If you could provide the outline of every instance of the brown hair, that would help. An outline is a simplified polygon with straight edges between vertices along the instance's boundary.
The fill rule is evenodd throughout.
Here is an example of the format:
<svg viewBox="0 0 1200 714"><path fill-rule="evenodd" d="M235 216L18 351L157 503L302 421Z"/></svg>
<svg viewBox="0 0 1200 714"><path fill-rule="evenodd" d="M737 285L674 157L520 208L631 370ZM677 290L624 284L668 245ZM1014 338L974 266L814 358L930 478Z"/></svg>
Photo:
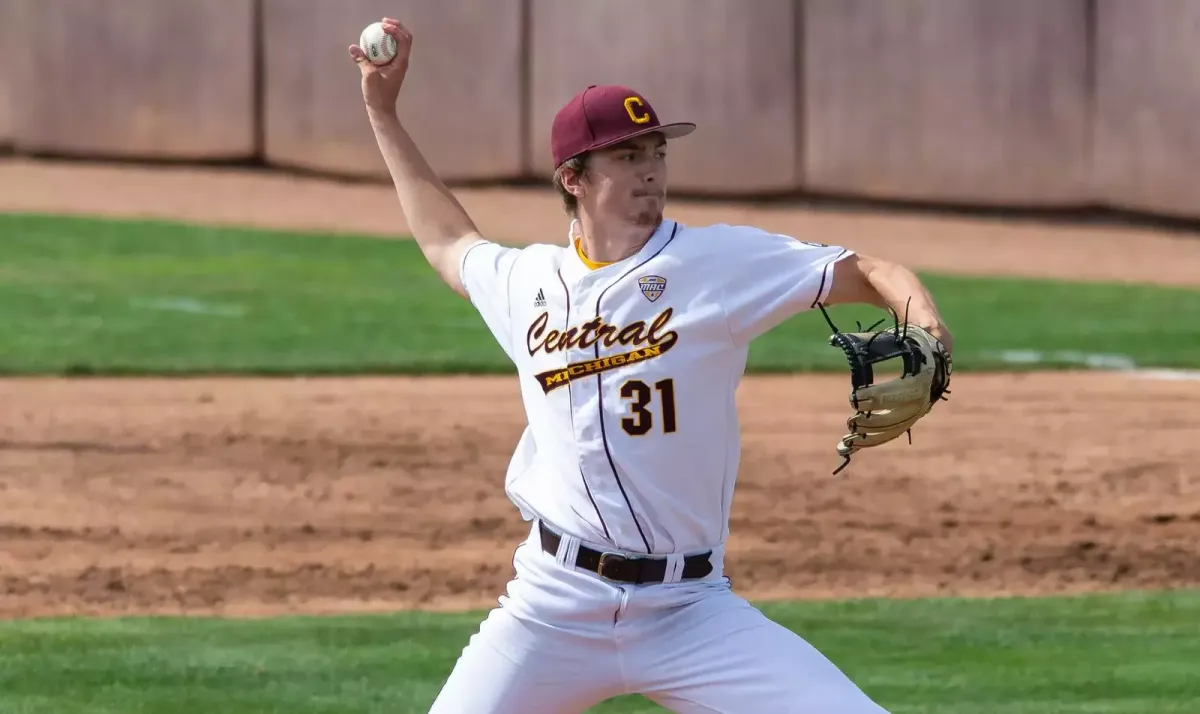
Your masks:
<svg viewBox="0 0 1200 714"><path fill-rule="evenodd" d="M585 153L573 157L565 161L560 167L555 170L553 177L553 184L562 199L565 212L573 218L578 218L578 199L566 189L563 183L563 172L569 169L578 174L583 174L588 166L589 154Z"/></svg>

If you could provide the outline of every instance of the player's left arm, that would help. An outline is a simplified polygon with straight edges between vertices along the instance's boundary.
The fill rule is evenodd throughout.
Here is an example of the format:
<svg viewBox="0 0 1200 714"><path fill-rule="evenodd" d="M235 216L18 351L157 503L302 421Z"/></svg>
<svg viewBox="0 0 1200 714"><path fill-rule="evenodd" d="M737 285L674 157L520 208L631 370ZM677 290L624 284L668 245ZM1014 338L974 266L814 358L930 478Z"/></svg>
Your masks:
<svg viewBox="0 0 1200 714"><path fill-rule="evenodd" d="M821 302L825 305L852 303L868 304L891 309L903 319L907 314L907 321L925 329L942 343L948 353L953 351L953 338L941 315L929 290L911 270L896 263L869 255L853 254L837 262L833 268L831 284L826 298Z"/></svg>

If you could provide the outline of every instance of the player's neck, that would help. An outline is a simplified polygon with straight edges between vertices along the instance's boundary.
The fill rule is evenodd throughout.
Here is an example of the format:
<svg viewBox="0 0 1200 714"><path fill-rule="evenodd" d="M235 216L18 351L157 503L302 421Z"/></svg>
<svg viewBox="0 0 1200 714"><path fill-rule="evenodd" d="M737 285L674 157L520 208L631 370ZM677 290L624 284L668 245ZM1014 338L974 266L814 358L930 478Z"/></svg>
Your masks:
<svg viewBox="0 0 1200 714"><path fill-rule="evenodd" d="M638 252L655 232L657 226L635 225L619 221L596 221L584 213L573 225L573 238L579 238L583 252L592 261L599 263L613 263L624 259Z"/></svg>

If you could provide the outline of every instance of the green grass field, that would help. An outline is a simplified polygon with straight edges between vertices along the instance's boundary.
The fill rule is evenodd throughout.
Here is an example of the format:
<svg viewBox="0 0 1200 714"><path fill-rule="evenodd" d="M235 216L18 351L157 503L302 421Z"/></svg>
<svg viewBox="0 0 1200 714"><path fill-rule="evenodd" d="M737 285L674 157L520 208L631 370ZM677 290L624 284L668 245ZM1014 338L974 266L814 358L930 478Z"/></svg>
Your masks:
<svg viewBox="0 0 1200 714"><path fill-rule="evenodd" d="M0 373L178 373L182 372L327 373L509 372L511 367L471 306L440 283L411 241L217 229L153 222L136 223L35 216L0 216ZM956 370L1072 366L1090 358L1131 360L1139 366L1192 367L1200 363L1200 331L1165 328L1200 324L1200 291L1135 285L1063 284L1046 281L925 276L956 335ZM799 315L757 341L751 351L749 371L787 371L844 368L844 357L825 341L830 330L816 311ZM876 321L883 311L844 306L829 311L840 325ZM1033 350L1037 359L1024 365L1010 362Z"/></svg>
<svg viewBox="0 0 1200 714"><path fill-rule="evenodd" d="M0 624L0 712L7 714L93 714L110 713L198 714L424 713L482 614L442 615L404 613L363 617L283 618L250 622L202 619L42 620ZM820 648L889 711L899 714L1189 714L1200 710L1200 593L1181 592L1042 599L879 601L763 605L764 611ZM663 711L640 697L623 697L592 709L610 714Z"/></svg>
<svg viewBox="0 0 1200 714"><path fill-rule="evenodd" d="M11 374L94 373L227 373L508 372L509 366L469 304L442 287L411 242L207 228L156 222L126 222L0 215L0 372ZM1162 714L1200 711L1200 591L1049 599L874 601L765 605L766 613L810 639L893 713ZM208 619L38 620L0 623L0 714L259 712L424 712L482 613L401 615L229 621ZM1141 366L1194 367L1200 362L1200 331L1177 328L1200 323L1200 292L1133 285L1097 285L925 275L956 333L958 369L1008 369L1070 365L1090 355L1120 356ZM842 356L824 342L829 330L816 313L798 316L754 345L752 371L842 368ZM640 698L623 698L596 708L600 713L659 711ZM836 307L834 319L874 321L878 312ZM1036 351L1041 363L1011 364L1004 352Z"/></svg>

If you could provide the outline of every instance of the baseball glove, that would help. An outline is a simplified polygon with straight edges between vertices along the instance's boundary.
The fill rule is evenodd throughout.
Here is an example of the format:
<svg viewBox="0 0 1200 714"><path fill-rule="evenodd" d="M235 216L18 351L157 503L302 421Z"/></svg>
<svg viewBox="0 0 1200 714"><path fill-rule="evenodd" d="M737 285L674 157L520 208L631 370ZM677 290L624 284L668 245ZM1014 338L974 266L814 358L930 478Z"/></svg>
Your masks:
<svg viewBox="0 0 1200 714"><path fill-rule="evenodd" d="M911 444L911 429L915 423L930 412L934 404L947 398L952 370L951 357L939 340L921 327L900 320L893 311L895 326L880 330L874 330L882 321L864 329L860 323L858 332L842 332L834 325L822 305L821 310L833 332L829 342L844 352L849 364L851 380L850 405L856 412L847 420L848 431L835 448L844 461L833 473L838 473L849 464L851 456L862 449L878 446L907 433ZM896 378L877 382L876 365L894 359L899 360L900 372Z"/></svg>

